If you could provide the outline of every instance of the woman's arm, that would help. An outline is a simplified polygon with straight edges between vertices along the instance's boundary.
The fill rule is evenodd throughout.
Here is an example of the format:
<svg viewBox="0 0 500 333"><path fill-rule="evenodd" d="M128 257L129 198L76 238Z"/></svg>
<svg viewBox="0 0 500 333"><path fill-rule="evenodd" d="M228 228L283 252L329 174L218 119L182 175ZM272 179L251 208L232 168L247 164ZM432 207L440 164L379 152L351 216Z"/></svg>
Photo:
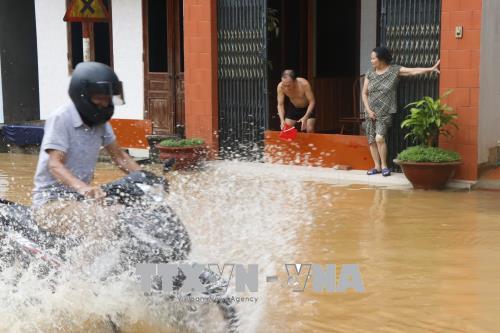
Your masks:
<svg viewBox="0 0 500 333"><path fill-rule="evenodd" d="M367 76L365 76L363 87L362 96L363 103L366 110L368 114L371 119L375 119L375 114L370 108L368 102L368 85L369 81Z"/></svg>
<svg viewBox="0 0 500 333"><path fill-rule="evenodd" d="M399 73L400 76L414 76L428 73L432 72L436 72L439 74L440 72L438 68L439 64L440 64L440 60L438 60L434 66L426 68L415 68L401 67Z"/></svg>

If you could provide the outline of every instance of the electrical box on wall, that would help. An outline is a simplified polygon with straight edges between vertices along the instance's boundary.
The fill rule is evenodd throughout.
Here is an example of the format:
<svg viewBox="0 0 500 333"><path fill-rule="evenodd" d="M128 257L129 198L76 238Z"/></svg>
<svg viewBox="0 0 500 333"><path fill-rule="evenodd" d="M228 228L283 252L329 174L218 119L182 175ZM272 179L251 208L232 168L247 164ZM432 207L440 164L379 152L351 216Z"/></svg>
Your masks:
<svg viewBox="0 0 500 333"><path fill-rule="evenodd" d="M460 39L463 37L463 26L456 26L455 29L455 38Z"/></svg>

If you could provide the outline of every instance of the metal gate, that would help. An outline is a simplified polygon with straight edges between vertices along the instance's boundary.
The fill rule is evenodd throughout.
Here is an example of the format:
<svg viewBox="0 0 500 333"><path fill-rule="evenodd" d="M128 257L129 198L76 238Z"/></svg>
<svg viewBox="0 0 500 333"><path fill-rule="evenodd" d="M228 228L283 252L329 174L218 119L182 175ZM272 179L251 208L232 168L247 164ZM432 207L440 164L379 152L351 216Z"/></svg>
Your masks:
<svg viewBox="0 0 500 333"><path fill-rule="evenodd" d="M235 158L249 160L260 159L263 149L264 132L268 125L267 80L267 40L266 22L267 0L218 0L218 91L219 113L219 140L221 156L225 158Z"/></svg>
<svg viewBox="0 0 500 333"><path fill-rule="evenodd" d="M440 41L441 0L380 0L380 44L389 48L393 54L393 63L408 67L430 67L439 59ZM427 95L436 98L439 94L439 83L437 74L428 75L410 78L402 78L399 85L398 94L398 111L393 118L393 125L388 134L388 144L389 154L388 159L391 163L398 153L407 147L408 143L404 138L405 133L399 125L408 113L404 106Z"/></svg>

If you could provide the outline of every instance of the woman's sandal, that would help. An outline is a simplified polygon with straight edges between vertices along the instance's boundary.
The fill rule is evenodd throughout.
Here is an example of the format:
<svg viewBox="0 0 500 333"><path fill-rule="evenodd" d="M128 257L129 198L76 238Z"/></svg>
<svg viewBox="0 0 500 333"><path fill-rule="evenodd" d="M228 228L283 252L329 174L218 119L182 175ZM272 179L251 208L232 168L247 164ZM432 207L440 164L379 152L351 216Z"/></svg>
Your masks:
<svg viewBox="0 0 500 333"><path fill-rule="evenodd" d="M367 171L367 175L373 175L381 173L381 171L376 169L377 168L373 168Z"/></svg>
<svg viewBox="0 0 500 333"><path fill-rule="evenodd" d="M387 168L383 168L385 169L382 169L382 174L385 178L386 177L391 175L391 170Z"/></svg>

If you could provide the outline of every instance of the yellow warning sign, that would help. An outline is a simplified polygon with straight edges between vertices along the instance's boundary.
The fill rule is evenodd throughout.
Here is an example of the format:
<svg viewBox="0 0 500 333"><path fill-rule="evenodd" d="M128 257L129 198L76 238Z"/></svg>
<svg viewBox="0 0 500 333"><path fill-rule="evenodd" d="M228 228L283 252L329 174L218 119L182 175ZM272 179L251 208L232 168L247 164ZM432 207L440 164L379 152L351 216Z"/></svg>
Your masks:
<svg viewBox="0 0 500 333"><path fill-rule="evenodd" d="M103 5L102 0L72 0L64 17L64 21L73 22L100 22L109 20L109 14L105 6Z"/></svg>

